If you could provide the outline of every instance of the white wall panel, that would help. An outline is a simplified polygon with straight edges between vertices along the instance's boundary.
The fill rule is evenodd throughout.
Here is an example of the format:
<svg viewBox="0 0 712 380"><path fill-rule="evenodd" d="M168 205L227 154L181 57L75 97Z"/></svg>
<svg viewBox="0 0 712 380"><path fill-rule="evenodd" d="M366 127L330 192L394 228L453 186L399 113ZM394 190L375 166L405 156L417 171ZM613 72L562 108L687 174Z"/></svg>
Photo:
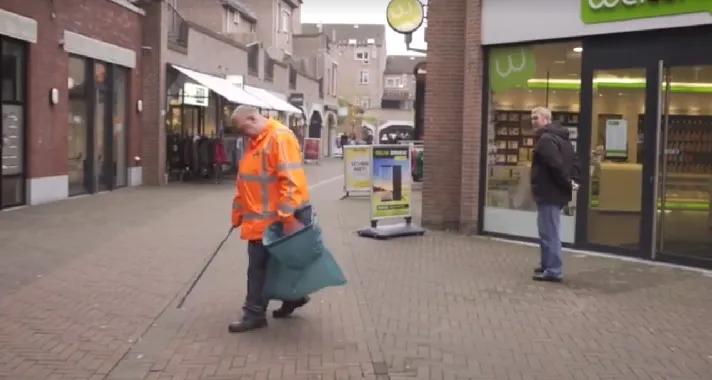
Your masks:
<svg viewBox="0 0 712 380"><path fill-rule="evenodd" d="M582 0L482 0L482 32L483 44L488 45L543 40L647 30L712 24L712 16L709 12L671 16L596 24L584 24L581 20L580 11L582 4ZM710 0L687 0L705 2Z"/></svg>

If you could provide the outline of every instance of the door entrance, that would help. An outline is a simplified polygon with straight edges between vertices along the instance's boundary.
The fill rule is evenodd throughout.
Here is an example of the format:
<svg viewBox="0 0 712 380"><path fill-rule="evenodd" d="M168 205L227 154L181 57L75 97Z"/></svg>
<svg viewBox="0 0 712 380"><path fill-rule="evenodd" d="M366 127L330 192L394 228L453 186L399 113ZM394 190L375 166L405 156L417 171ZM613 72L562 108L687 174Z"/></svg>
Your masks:
<svg viewBox="0 0 712 380"><path fill-rule="evenodd" d="M578 245L648 259L667 261L694 266L712 267L712 100L712 50L696 48L699 44L712 38L712 26L594 38L584 41L581 92L581 117L583 129L578 142L585 174L586 191L579 191L577 202L588 206L579 208L576 235Z"/></svg>
<svg viewBox="0 0 712 380"><path fill-rule="evenodd" d="M644 204L643 195L643 123L646 107L646 77L647 71L645 67L602 69L593 69L591 105L590 132L591 160L589 172L588 228L587 234L589 243L617 248L636 252L640 250L640 243Z"/></svg>
<svg viewBox="0 0 712 380"><path fill-rule="evenodd" d="M710 204L712 193L712 64L702 65L673 66L661 61L659 66L662 78L658 143L657 150L657 183L653 257L685 262L696 260L712 261L712 211Z"/></svg>

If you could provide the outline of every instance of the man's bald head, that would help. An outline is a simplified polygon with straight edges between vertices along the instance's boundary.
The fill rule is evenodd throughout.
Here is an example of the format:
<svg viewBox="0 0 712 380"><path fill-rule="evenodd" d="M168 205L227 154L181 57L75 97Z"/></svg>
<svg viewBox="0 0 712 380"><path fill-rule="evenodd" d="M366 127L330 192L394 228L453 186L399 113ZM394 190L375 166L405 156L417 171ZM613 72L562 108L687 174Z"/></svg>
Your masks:
<svg viewBox="0 0 712 380"><path fill-rule="evenodd" d="M239 105L233 112L231 118L231 122L237 129L248 137L252 137L258 135L265 127L267 119L261 115L258 109L254 107L246 105Z"/></svg>

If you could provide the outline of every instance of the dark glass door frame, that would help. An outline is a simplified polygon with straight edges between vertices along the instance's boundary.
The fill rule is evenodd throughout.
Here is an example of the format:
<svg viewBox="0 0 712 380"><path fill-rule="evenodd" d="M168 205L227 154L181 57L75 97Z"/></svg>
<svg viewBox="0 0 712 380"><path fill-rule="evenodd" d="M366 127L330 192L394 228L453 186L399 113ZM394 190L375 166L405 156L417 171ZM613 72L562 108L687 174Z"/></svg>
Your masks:
<svg viewBox="0 0 712 380"><path fill-rule="evenodd" d="M658 143L662 111L662 95L663 67L675 66L712 65L712 50L698 48L712 38L712 25L702 26L698 27L587 38L583 42L583 47L580 109L579 156L583 168L590 168L592 107L593 103L593 76L595 70L641 68L646 69L645 110L643 132L642 215L640 229L639 249L634 251L588 243L588 216L589 192L587 188L578 193L577 204L586 206L578 208L576 224L576 246L581 248L608 252L646 259L652 259L699 267L711 267L712 262L688 257L674 256L656 253L655 236L654 230L657 220L656 177L658 173ZM589 182L589 170L583 170L582 182L588 186Z"/></svg>
<svg viewBox="0 0 712 380"><path fill-rule="evenodd" d="M669 59L660 59L657 63L659 76L658 81L660 85L658 88L659 109L657 115L658 120L657 128L655 130L656 140L659 140L659 147L655 150L654 163L655 176L662 172L660 155L664 155L665 150L663 133L667 133L669 129L665 129L662 124L666 121L662 120L667 110L664 101L665 84L669 78L665 75L666 70L678 67L682 67L712 65L712 52L708 49L700 49L703 54L692 56L682 56L666 57ZM660 261L689 266L709 268L712 268L712 260L689 256L675 254L674 252L658 251L658 234L663 232L658 230L659 226L657 216L658 198L664 195L665 188L661 188L659 180L653 182L658 188L650 204L652 209L649 224L650 222L652 227L649 231L648 238L650 245L649 253L651 258Z"/></svg>
<svg viewBox="0 0 712 380"><path fill-rule="evenodd" d="M655 211L650 209L649 205L654 196L652 186L648 182L654 175L654 167L648 164L654 157L656 139L652 132L655 128L659 84L656 84L659 76L656 62L652 61L641 55L623 55L616 59L611 59L605 51L598 51L584 41L584 53L582 64L580 124L578 138L578 153L582 169L582 190L577 193L577 204L584 207L577 207L577 215L575 235L576 246L587 249L610 252L630 257L647 258L646 252L649 252L649 234L645 234L646 224ZM590 191L588 187L590 183L590 172L592 143L591 138L594 94L593 87L594 72L598 70L614 70L617 69L645 69L646 75L644 128L643 139L643 155L641 209L639 249L633 250L618 247L606 246L588 242Z"/></svg>
<svg viewBox="0 0 712 380"><path fill-rule="evenodd" d="M20 174L12 175L6 177L14 177L20 179L22 188L21 193L21 201L16 204L7 205L7 207L14 207L23 205L27 203L26 193L27 179L28 145L28 133L27 122L28 118L27 95L27 84L28 72L27 68L28 58L28 50L27 43L1 36L0 37L0 57L4 56L2 41L8 41L22 47L22 64L23 64L21 80L21 99L12 101L4 100L0 99L0 123L2 123L3 112L2 108L2 104L22 106L22 142L22 156L20 159L22 169ZM2 168L0 167L0 210L2 210L4 205L2 190L3 181ZM3 152L2 147L4 144L0 140L0 158L2 157ZM3 71L2 64L0 64L0 78L2 78ZM0 124L0 139L3 139L2 132L2 127Z"/></svg>
<svg viewBox="0 0 712 380"><path fill-rule="evenodd" d="M86 108L86 156L84 160L84 175L85 187L91 195L100 191L99 185L95 179L95 159L96 149L95 145L96 133L96 107L98 94L95 67L98 62L106 67L105 76L106 85L104 97L104 117L102 121L104 151L101 171L102 175L99 181L103 180L107 190L113 190L117 188L116 184L115 167L113 160L114 141L113 136L113 122L115 101L114 97L115 81L115 65L83 56L75 56L85 61L85 87L84 100ZM130 131L128 107L127 105L124 125L127 153L128 157L128 129ZM131 75L131 70L126 70L127 78ZM127 86L124 95L128 97L129 91ZM128 158L126 167L128 179Z"/></svg>

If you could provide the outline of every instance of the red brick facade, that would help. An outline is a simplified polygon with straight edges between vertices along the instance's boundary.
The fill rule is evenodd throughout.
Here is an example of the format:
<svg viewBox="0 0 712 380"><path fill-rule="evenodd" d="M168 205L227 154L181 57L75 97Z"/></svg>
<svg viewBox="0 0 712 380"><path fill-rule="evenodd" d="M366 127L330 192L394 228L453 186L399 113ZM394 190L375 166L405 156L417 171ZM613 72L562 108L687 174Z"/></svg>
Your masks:
<svg viewBox="0 0 712 380"><path fill-rule="evenodd" d="M68 168L67 154L68 148L68 54L61 46L64 30L71 31L137 52L137 68L131 71L129 108L127 112L129 143L129 166L135 165L132 157L140 155L141 139L141 119L134 106L142 94L140 65L141 51L141 15L108 0L3 0L0 7L10 12L34 19L38 25L38 36L36 44L28 44L27 92L28 118L26 122L27 130L27 154L26 175L33 178L67 174ZM58 88L60 95L58 104L54 106L49 105L49 93L52 88Z"/></svg>
<svg viewBox="0 0 712 380"><path fill-rule="evenodd" d="M454 229L467 233L476 233L480 172L480 155L482 122L482 99L483 53L481 42L481 0L432 1L428 9L428 46L424 141L427 156L424 165L423 204L423 224L428 227Z"/></svg>

